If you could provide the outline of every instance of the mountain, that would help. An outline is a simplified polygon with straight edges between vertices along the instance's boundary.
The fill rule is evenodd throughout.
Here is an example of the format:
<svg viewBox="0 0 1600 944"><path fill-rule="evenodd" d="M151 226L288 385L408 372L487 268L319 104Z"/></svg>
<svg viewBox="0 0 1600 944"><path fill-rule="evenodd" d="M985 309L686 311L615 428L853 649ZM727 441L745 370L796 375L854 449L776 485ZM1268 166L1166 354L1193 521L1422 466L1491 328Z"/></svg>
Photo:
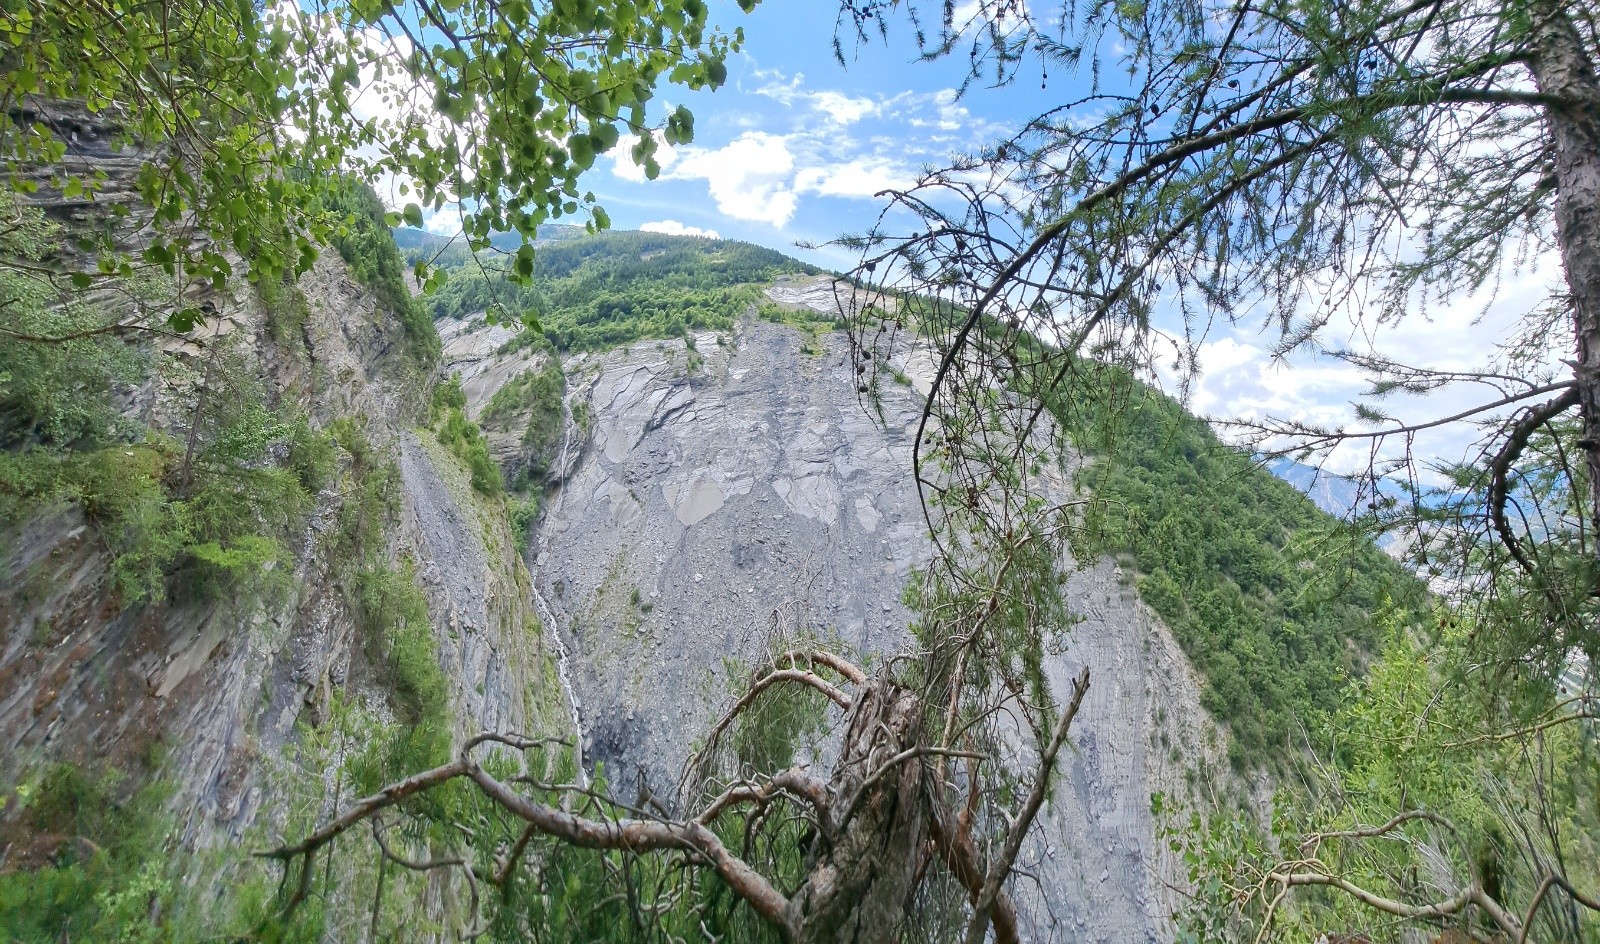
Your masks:
<svg viewBox="0 0 1600 944"><path fill-rule="evenodd" d="M327 197L360 223L296 285L232 283L199 299L217 314L200 337L128 345L109 335L75 348L6 347L0 373L39 385L0 387L0 778L16 801L0 808L0 933L22 940L57 940L60 927L112 927L117 901L157 902L165 925L240 937L259 925L280 876L274 864L242 854L306 832L355 798L437 763L485 729L541 738L548 777L609 785L618 797L672 804L679 770L750 666L784 639L823 637L870 665L912 644L902 588L931 551L907 463L932 353L925 339L898 348L878 412L863 408L831 275L752 244L626 232L566 236L541 246L530 284L511 285L493 259L451 258L446 286L427 300L410 297L401 250L428 251L433 237L411 230L391 239L372 194L334 180ZM1095 678L1050 805L1019 860L1038 882L1018 884L1018 918L1040 937L1165 940L1186 878L1151 809L1154 792L1193 803L1259 801L1271 771L1292 765L1294 715L1327 705L1373 643L1368 614L1393 575L1369 548L1352 548L1341 573L1311 580L1305 550L1326 533L1326 518L1153 390L1135 389L1133 413L1073 418L1075 484L1129 512L1069 567L1065 595L1077 621L1038 667L1057 692L1085 665ZM465 926L465 886L385 865L377 841L400 821L348 833L317 873L313 937ZM597 858L540 843L524 919L611 935L628 917L581 895L604 880ZM451 848L460 827L511 830L459 793L409 805L408 841ZM79 210L44 195L18 211L38 239L63 239ZM832 714L785 720L803 756L821 761L837 750ZM28 317L60 320L71 313L38 306Z"/></svg>
<svg viewBox="0 0 1600 944"><path fill-rule="evenodd" d="M1292 485L1308 497L1321 510L1334 517L1347 518L1353 513L1362 514L1368 510L1367 506L1377 498L1409 499L1408 492L1402 484L1381 476L1374 479L1340 475L1281 456L1268 459L1263 466L1269 472Z"/></svg>
<svg viewBox="0 0 1600 944"><path fill-rule="evenodd" d="M454 239L411 227L392 227L393 242L403 253L422 252L435 252L448 246L463 243L459 237ZM585 227L562 224L546 224L539 227L536 243L549 243L578 238L586 234ZM522 239L519 233L496 233L490 237L491 248L508 253L515 252L521 245Z"/></svg>

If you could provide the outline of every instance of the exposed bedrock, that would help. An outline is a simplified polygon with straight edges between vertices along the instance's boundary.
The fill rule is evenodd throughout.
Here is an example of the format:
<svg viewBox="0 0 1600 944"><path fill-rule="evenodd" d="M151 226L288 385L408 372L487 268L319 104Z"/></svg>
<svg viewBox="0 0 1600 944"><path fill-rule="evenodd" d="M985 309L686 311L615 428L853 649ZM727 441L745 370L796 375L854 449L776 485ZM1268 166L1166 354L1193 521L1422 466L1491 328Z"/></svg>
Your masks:
<svg viewBox="0 0 1600 944"><path fill-rule="evenodd" d="M908 575L927 555L926 529L910 473L911 447L929 358L914 353L900 362L910 382L883 389L880 414L858 397L845 338L837 333L813 340L796 329L750 318L731 334L635 343L630 348L566 360L568 412L586 414L587 424L566 430L563 485L549 497L531 568L572 655L571 675L581 703L586 759L602 762L614 791L631 798L641 777L658 793L670 794L686 757L730 700L729 663L746 667L765 652L773 627L806 630L870 658L902 649L910 616L900 599ZM1185 767L1215 753L1215 729L1199 705L1197 680L1168 631L1138 602L1130 577L1107 559L1075 571L1066 589L1077 622L1048 659L1048 674L1058 695L1084 664L1092 670L1091 688L1060 769L1055 794L1019 864L1031 876L1013 890L1036 940L1109 941L1167 940L1176 869L1157 841L1149 800L1154 791L1186 795ZM456 358L466 378L508 374L480 343L481 357ZM830 305L834 293L800 285L777 300L798 305ZM471 333L447 328L447 361ZM467 380L480 405L493 391ZM1007 749L1020 764L1021 738Z"/></svg>

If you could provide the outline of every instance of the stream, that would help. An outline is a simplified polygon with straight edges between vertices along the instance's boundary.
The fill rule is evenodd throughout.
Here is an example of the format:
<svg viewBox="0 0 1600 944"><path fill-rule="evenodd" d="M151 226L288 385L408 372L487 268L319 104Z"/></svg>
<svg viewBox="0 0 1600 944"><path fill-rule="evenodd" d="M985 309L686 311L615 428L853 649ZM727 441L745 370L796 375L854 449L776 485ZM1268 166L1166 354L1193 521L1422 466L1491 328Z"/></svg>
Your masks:
<svg viewBox="0 0 1600 944"><path fill-rule="evenodd" d="M537 614L556 650L558 679L568 701L575 738L574 749L579 784L587 788L589 784L583 756L583 743L584 733L581 703L571 679L570 668L570 655L563 638L561 625L558 621L553 607L549 604L535 584L532 588L532 598Z"/></svg>
<svg viewBox="0 0 1600 944"><path fill-rule="evenodd" d="M575 739L574 753L579 783L588 788L589 782L583 755L584 730L581 703L572 680L570 669L570 654L563 637L563 624L557 617L555 609L546 599L538 588L536 575L530 582L533 602L538 616L557 652L557 674L569 706ZM567 474L567 463L573 420L569 396L563 396L563 442L559 469L563 477ZM556 508L559 508L565 490L563 481L556 494Z"/></svg>

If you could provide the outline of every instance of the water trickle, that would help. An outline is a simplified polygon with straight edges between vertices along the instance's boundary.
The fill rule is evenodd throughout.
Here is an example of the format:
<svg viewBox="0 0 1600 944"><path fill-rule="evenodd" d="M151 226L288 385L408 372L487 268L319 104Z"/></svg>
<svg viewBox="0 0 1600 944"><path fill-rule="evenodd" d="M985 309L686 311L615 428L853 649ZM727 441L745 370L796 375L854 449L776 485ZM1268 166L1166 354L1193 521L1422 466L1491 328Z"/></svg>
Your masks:
<svg viewBox="0 0 1600 944"><path fill-rule="evenodd" d="M558 620L554 609L535 585L532 589L532 599L538 616L556 650L558 679L568 701L575 738L574 753L579 783L586 788L589 784L583 756L584 732L581 703L570 676L570 656L562 635L562 625Z"/></svg>

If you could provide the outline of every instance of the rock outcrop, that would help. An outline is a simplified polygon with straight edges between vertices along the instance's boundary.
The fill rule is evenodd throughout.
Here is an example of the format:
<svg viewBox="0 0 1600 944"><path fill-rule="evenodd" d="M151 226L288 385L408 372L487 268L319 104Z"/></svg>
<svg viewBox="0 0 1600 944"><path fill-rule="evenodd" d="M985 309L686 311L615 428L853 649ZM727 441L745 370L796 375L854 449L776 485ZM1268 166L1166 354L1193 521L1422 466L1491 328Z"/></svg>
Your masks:
<svg viewBox="0 0 1600 944"><path fill-rule="evenodd" d="M768 650L774 632L809 633L872 659L905 648L910 618L900 599L910 570L926 560L929 545L910 471L910 450L931 358L910 350L898 362L908 382L883 391L880 407L858 398L845 338L836 334L812 340L798 330L751 317L730 334L636 343L624 349L566 359L568 411L588 418L566 430L560 487L549 497L531 568L571 653L587 760L603 764L613 789L630 797L641 779L655 794L670 794L684 760L731 698L730 666L747 666ZM1051 803L1020 863L1037 880L1017 883L1019 905L1037 940L1128 941L1169 939L1176 867L1158 841L1149 803L1153 792L1184 796L1187 768L1215 754L1218 734L1200 706L1198 682L1167 629L1139 602L1128 576L1108 559L1077 569L1066 588L1073 613L1080 617L1048 659L1047 672L1056 692L1085 664L1094 677ZM447 360L471 363L472 378L506 374L473 330L447 325ZM776 287L773 300L828 312L836 295L825 281ZM480 405L494 390L469 378L464 385Z"/></svg>
<svg viewBox="0 0 1600 944"><path fill-rule="evenodd" d="M331 559L326 539L348 495L325 490L294 548L289 600L265 611L242 611L228 601L122 606L112 584L107 546L79 508L67 504L43 513L0 541L0 782L9 782L48 763L74 763L92 775L113 769L157 776L170 783L183 841L189 848L238 840L276 799L270 774L284 768L300 722L321 720L335 691L380 706L389 698L349 605L349 563ZM377 458L398 463L398 518L388 530L386 557L414 561L436 636L459 737L487 729L565 734L568 718L532 602L530 580L500 509L473 495L460 464L414 424L422 391L415 377L393 370L401 329L333 255L300 280L308 313L297 340L275 343L265 326L265 312L248 288L216 295L221 323L275 404L292 404L317 426L356 417ZM189 352L181 346L157 353L152 379L128 395L127 413L141 418L166 416Z"/></svg>

